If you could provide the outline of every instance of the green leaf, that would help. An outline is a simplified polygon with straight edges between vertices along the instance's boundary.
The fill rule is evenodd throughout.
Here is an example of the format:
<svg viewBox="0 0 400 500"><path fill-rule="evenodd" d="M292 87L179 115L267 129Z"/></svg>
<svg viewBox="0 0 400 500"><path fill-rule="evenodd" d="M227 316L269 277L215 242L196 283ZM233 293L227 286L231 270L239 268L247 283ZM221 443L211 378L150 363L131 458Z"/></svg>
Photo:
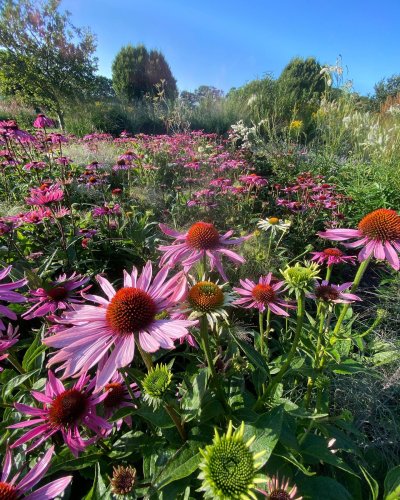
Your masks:
<svg viewBox="0 0 400 500"><path fill-rule="evenodd" d="M72 471L81 469L89 467L93 464L96 464L101 459L102 455L101 453L90 453L86 455L83 455L78 458L69 458L72 457L71 453L68 448L59 453L53 457L51 468L49 473L52 474L61 470L64 471Z"/></svg>
<svg viewBox="0 0 400 500"><path fill-rule="evenodd" d="M21 385L31 377L34 375L38 374L40 372L40 368L35 370L34 370L24 374L19 375L15 377L14 377L7 382L3 388L3 399L7 398L13 391L13 390Z"/></svg>
<svg viewBox="0 0 400 500"><path fill-rule="evenodd" d="M201 455L199 451L200 443L198 442L191 442L187 441L169 461L164 469L158 477L156 483L156 488L162 488L172 482L189 476L197 469L201 459Z"/></svg>
<svg viewBox="0 0 400 500"><path fill-rule="evenodd" d="M84 496L82 500L107 500L111 498L110 492L107 489L102 478L99 463L96 463L95 470L95 476L92 488L91 489L88 494Z"/></svg>
<svg viewBox="0 0 400 500"><path fill-rule="evenodd" d="M252 424L245 425L245 431L244 435L246 440L250 439L253 436L257 437L251 446L251 450L257 453L258 452L265 451L264 455L259 459L264 465L271 455L279 439L281 433L283 420L284 410L283 406L280 406L273 409L268 413L262 415Z"/></svg>
<svg viewBox="0 0 400 500"><path fill-rule="evenodd" d="M45 351L46 347L42 342L42 334L43 330L41 329L36 335L34 339L26 351L22 363L22 367L27 371L34 367L33 365L37 364L36 368L41 368L44 360L44 355L39 363L35 363L38 357Z"/></svg>
<svg viewBox="0 0 400 500"><path fill-rule="evenodd" d="M301 495L309 500L353 500L353 497L346 488L332 478L321 476L317 477L310 477L298 478L300 479L297 484L299 492L301 490Z"/></svg>
<svg viewBox="0 0 400 500"><path fill-rule="evenodd" d="M384 483L385 500L395 500L400 498L400 464L390 470L387 474Z"/></svg>
<svg viewBox="0 0 400 500"><path fill-rule="evenodd" d="M338 364L333 367L333 372L339 374L345 374L343 375L358 373L362 372L366 373L371 374L371 370L357 361L350 359L348 359Z"/></svg>
<svg viewBox="0 0 400 500"><path fill-rule="evenodd" d="M364 476L371 490L372 496L372 500L377 500L379 495L379 484L362 465L359 465L360 469Z"/></svg>
<svg viewBox="0 0 400 500"><path fill-rule="evenodd" d="M257 351L256 351L252 345L248 343L237 338L235 335L231 334L232 337L236 343L246 356L251 364L256 368L260 370L266 378L269 378L269 369L262 355Z"/></svg>

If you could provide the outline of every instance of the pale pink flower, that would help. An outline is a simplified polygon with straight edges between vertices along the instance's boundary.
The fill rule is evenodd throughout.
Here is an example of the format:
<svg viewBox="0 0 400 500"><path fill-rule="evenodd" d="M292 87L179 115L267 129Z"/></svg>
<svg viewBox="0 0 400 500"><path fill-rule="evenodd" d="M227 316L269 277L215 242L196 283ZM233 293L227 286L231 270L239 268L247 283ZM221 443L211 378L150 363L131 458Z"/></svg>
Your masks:
<svg viewBox="0 0 400 500"><path fill-rule="evenodd" d="M33 417L28 420L14 424L8 427L15 429L30 427L35 427L12 444L11 449L30 441L36 440L28 447L27 451L33 450L56 433L60 432L65 442L75 457L88 446L97 440L98 435L104 434L113 427L104 419L96 415L96 406L107 397L107 393L97 394L92 394L92 390L95 384L94 380L90 381L90 377L84 373L72 388L66 389L61 381L55 377L53 373L49 371L44 393L34 391L30 392L34 398L43 404L42 408L34 407L19 403L14 403L15 408L20 412ZM85 427L94 432L96 436L83 440L80 432L80 427Z"/></svg>
<svg viewBox="0 0 400 500"><path fill-rule="evenodd" d="M72 476L66 476L55 480L49 483L29 494L25 494L31 489L44 477L50 466L51 458L54 452L54 446L51 446L40 461L39 459L36 464L28 471L22 479L20 477L21 471L17 472L9 482L8 479L14 462L11 454L11 450L8 448L5 455L0 481L0 498L6 500L51 500L60 495L72 480Z"/></svg>
<svg viewBox="0 0 400 500"><path fill-rule="evenodd" d="M7 327L7 332L3 335L0 331L0 361L7 359L8 355L6 351L18 342L19 338L18 327L14 328L10 322ZM0 372L4 370L0 365Z"/></svg>
<svg viewBox="0 0 400 500"><path fill-rule="evenodd" d="M66 274L59 275L56 280L51 282L44 288L40 288L30 291L31 296L28 301L35 304L21 316L26 320L51 314L59 310L71 309L71 304L84 302L80 293L89 290L90 285L79 291L77 289L86 284L90 279L74 272L68 278Z"/></svg>
<svg viewBox="0 0 400 500"><path fill-rule="evenodd" d="M26 302L27 299L19 293L12 291L27 284L27 279L21 279L14 282L6 283L0 283L0 301L6 301L12 303L21 303ZM17 315L7 307L0 304L0 315L12 320L17 320ZM9 275L12 269L11 265L0 270L0 282ZM1 318L0 319L0 330L5 330L6 328Z"/></svg>
<svg viewBox="0 0 400 500"><path fill-rule="evenodd" d="M296 308L290 302L283 300L280 296L282 289L286 282L273 279L271 272L266 276L261 276L257 283L249 279L241 280L239 281L243 288L233 287L233 290L242 296L242 298L236 299L232 304L247 308L255 308L262 312L263 312L268 308L272 313L283 316L289 316L288 312L282 308Z"/></svg>
<svg viewBox="0 0 400 500"><path fill-rule="evenodd" d="M98 305L74 305L74 310L64 313L60 322L72 326L61 331L43 341L46 345L60 349L50 360L49 365L63 363L59 369L64 370L63 378L84 373L107 358L106 362L98 371L96 390L103 388L118 369L129 365L133 360L136 340L145 352L155 352L161 348L170 349L174 347L174 341L188 334L187 328L194 325L192 320L156 319L157 314L168 310L178 301L182 300L187 288L183 273L179 273L166 281L169 267L163 267L153 279L152 263L148 261L139 278L137 268L133 267L131 275L124 271L124 287L117 292L108 280L98 275L97 280L108 299L96 295L84 294L82 295ZM108 353L113 346L112 354Z"/></svg>
<svg viewBox="0 0 400 500"><path fill-rule="evenodd" d="M284 476L281 481L278 476L273 476L267 480L267 491L259 489L257 491L270 500L277 499L298 500L302 500L303 497L300 496L296 497L297 491L297 486L290 487L288 479L286 482Z"/></svg>
<svg viewBox="0 0 400 500"><path fill-rule="evenodd" d="M228 231L224 235L220 235L213 224L199 221L195 223L185 233L180 233L170 228L163 224L159 225L162 232L168 236L175 238L175 242L171 245L163 245L158 247L159 250L165 252L160 261L160 266L165 264L171 267L175 266L178 262L182 263L185 272L188 272L194 264L201 261L205 257L209 258L211 271L215 267L221 275L224 280L227 280L221 261L220 256L224 255L237 264L241 264L245 262L244 258L227 248L228 245L236 245L242 243L252 235L232 239L233 230Z"/></svg>
<svg viewBox="0 0 400 500"><path fill-rule="evenodd" d="M399 270L400 264L398 254L400 251L400 217L396 211L382 208L374 211L366 215L358 224L358 229L330 229L324 232L317 233L320 237L336 241L346 241L350 239L356 239L356 241L344 245L350 248L354 248L363 247L358 255L358 260L363 261L372 256L379 260L387 260L393 269Z"/></svg>

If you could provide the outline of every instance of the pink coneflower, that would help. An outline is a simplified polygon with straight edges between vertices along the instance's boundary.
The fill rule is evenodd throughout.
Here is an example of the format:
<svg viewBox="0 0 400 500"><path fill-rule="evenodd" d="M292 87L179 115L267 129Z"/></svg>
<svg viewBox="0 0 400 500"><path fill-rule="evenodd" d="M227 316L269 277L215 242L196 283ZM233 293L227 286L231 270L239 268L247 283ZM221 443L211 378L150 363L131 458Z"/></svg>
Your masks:
<svg viewBox="0 0 400 500"><path fill-rule="evenodd" d="M240 181L249 186L253 186L260 187L266 186L268 182L267 181L266 179L256 174L249 174L247 175L243 175L239 176L239 181Z"/></svg>
<svg viewBox="0 0 400 500"><path fill-rule="evenodd" d="M209 258L211 271L215 267L224 279L228 280L222 266L220 255L224 255L237 264L241 264L245 262L244 258L232 251L226 248L226 246L240 244L250 237L250 236L233 239L230 238L234 230L227 231L224 235L220 235L213 224L204 222L196 222L184 233L180 233L170 228L163 224L158 225L164 234L175 238L175 242L171 245L162 245L157 248L165 253L160 260L160 265L167 265L172 267L181 261L185 272L189 271L192 266L207 256Z"/></svg>
<svg viewBox="0 0 400 500"><path fill-rule="evenodd" d="M250 279L240 280L240 283L243 288L233 287L233 290L243 297L239 299L237 299L232 303L235 305L239 305L245 308L255 308L262 312L264 312L267 308L275 314L283 316L289 316L288 312L281 308L294 308L296 307L279 297L281 288L285 285L285 281L278 281L274 280L271 272L266 276L261 276L259 279L257 284Z"/></svg>
<svg viewBox="0 0 400 500"><path fill-rule="evenodd" d="M54 128L55 124L53 120L41 113L42 114L38 114L33 124L34 128Z"/></svg>
<svg viewBox="0 0 400 500"><path fill-rule="evenodd" d="M111 205L104 204L104 206L102 207L95 207L92 211L92 216L95 217L100 217L108 215L121 215L121 206L118 204L109 204Z"/></svg>
<svg viewBox="0 0 400 500"><path fill-rule="evenodd" d="M8 283L0 283L0 300L5 301L12 303L21 303L26 302L27 299L19 293L12 291L27 284L27 279L21 279L14 282ZM7 307L0 304L0 314L12 320L17 320L17 315ZM2 270L0 273L0 282L9 275L12 269L11 265ZM0 319L0 330L5 330L6 328L1 318Z"/></svg>
<svg viewBox="0 0 400 500"><path fill-rule="evenodd" d="M321 283L317 282L313 293L307 293L306 296L317 300L321 300L325 302L336 303L342 303L347 304L351 303L355 301L361 301L361 298L351 293L343 293L343 291L348 289L352 286L352 282L348 282L341 285L334 285L325 280L324 279Z"/></svg>
<svg viewBox="0 0 400 500"><path fill-rule="evenodd" d="M25 131L20 129L19 128L15 120L6 120L4 121L0 121L0 136L2 135L5 137L20 141L21 143L28 142L34 142L35 138L32 135Z"/></svg>
<svg viewBox="0 0 400 500"><path fill-rule="evenodd" d="M288 479L286 482L284 476L281 481L278 476L274 476L267 480L267 491L259 489L256 490L263 495L269 500L302 500L302 496L296 497L297 491L297 486L290 487Z"/></svg>
<svg viewBox="0 0 400 500"><path fill-rule="evenodd" d="M7 481L11 471L14 462L9 448L7 449L3 465L0 481L0 498L6 500L49 500L53 499L61 494L72 480L72 476L66 476L53 481L25 496L26 492L33 488L44 476L49 469L51 458L54 452L54 446L51 446L40 461L39 459L34 467L30 468L26 475L21 479L19 479L21 471L16 473L10 481Z"/></svg>
<svg viewBox="0 0 400 500"><path fill-rule="evenodd" d="M21 316L26 320L51 314L59 310L71 309L71 304L75 304L84 302L80 293L88 290L90 286L86 287L78 292L76 290L89 281L89 277L83 277L75 272L68 278L66 274L62 274L54 281L44 288L40 288L30 291L31 298L27 301L36 303Z"/></svg>
<svg viewBox="0 0 400 500"><path fill-rule="evenodd" d="M26 198L25 200L28 205L34 205L38 206L49 205L53 203L61 201L64 197L64 192L58 184L49 185L45 184L38 188L34 188L30 189L30 197Z"/></svg>
<svg viewBox="0 0 400 500"><path fill-rule="evenodd" d="M17 429L35 426L35 428L29 431L13 443L11 449L30 441L35 440L28 448L27 452L34 449L55 433L60 432L65 442L75 457L88 446L96 441L98 435L103 434L113 427L104 419L96 415L96 406L107 397L107 393L97 394L90 394L96 382L84 373L72 388L66 389L61 381L55 377L53 373L49 371L44 393L34 391L30 392L34 398L43 404L43 408L38 408L19 403L14 403L16 410L34 418L11 425L9 428ZM80 433L80 427L85 427L94 432L96 436L83 440Z"/></svg>
<svg viewBox="0 0 400 500"><path fill-rule="evenodd" d="M61 145L61 143L67 143L68 141L68 140L65 136L60 133L52 133L48 136L47 140L53 144L57 144Z"/></svg>
<svg viewBox="0 0 400 500"><path fill-rule="evenodd" d="M154 352L161 348L170 349L174 347L174 340L188 334L187 328L194 325L194 321L166 319L156 319L157 314L170 309L177 301L182 299L186 289L186 281L183 273L179 273L166 281L169 269L165 267L160 270L152 282L152 265L149 260L144 268L140 277L134 266L131 275L124 271L124 287L117 292L108 280L98 275L97 280L109 300L96 295L84 294L84 297L98 304L94 306L90 305L74 305L74 311L65 312L61 321L72 326L43 341L46 345L62 349L51 358L49 365L63 363L60 369L64 370L64 378L87 371L109 356L103 367L98 370L96 390L105 386L119 368L129 365L133 359L135 348L135 340L140 343L141 348L147 352ZM109 349L114 346L112 353L108 356Z"/></svg>
<svg viewBox="0 0 400 500"><path fill-rule="evenodd" d="M133 401L130 393L122 376L119 372L116 372L109 383L105 385L105 391L107 391L107 397L103 400L104 414L105 418L108 419L113 416L116 410L125 407L137 408ZM131 428L132 424L132 419L129 415L116 421L116 427L119 431L124 420ZM131 390L135 398L139 398L141 394L139 388L135 382L129 385Z"/></svg>
<svg viewBox="0 0 400 500"><path fill-rule="evenodd" d="M0 334L0 361L7 359L8 355L6 351L19 341L18 327L14 328L9 322L7 329L7 334ZM4 370L0 365L0 372Z"/></svg>
<svg viewBox="0 0 400 500"><path fill-rule="evenodd" d="M44 170L47 166L47 164L45 162L41 161L32 161L23 166L24 170L30 171L32 170L37 171Z"/></svg>
<svg viewBox="0 0 400 500"><path fill-rule="evenodd" d="M340 249L336 248L328 248L318 252L311 252L312 256L311 261L316 261L319 265L324 264L328 266L335 264L343 263L347 263L355 264L356 256L349 256L344 254Z"/></svg>
<svg viewBox="0 0 400 500"><path fill-rule="evenodd" d="M317 234L321 237L335 241L345 241L356 238L354 242L345 244L346 247L352 248L363 247L358 255L358 261L364 261L373 255L377 260L387 260L393 269L399 270L400 266L398 254L400 251L400 217L396 211L382 208L374 211L366 215L358 224L358 229L331 229Z"/></svg>
<svg viewBox="0 0 400 500"><path fill-rule="evenodd" d="M21 222L27 223L30 224L38 224L43 222L43 220L47 218L47 219L52 217L52 215L51 211L47 208L39 207L38 209L27 212L23 214L21 214L21 219L20 217Z"/></svg>

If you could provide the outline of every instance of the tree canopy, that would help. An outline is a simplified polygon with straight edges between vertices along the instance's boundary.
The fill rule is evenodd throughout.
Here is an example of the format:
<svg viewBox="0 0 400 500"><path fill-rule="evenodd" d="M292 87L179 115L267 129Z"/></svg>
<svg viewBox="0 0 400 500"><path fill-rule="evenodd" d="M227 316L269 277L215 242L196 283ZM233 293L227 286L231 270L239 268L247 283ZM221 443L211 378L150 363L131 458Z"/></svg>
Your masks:
<svg viewBox="0 0 400 500"><path fill-rule="evenodd" d="M97 59L93 56L96 47L94 35L87 29L73 26L68 12L59 12L60 0L49 0L42 2L27 0L5 0L2 5L0 17L0 90L3 94L17 96L26 103L37 107L44 108L57 114L62 127L65 108L70 102L86 96L96 80L94 74L97 68Z"/></svg>
<svg viewBox="0 0 400 500"><path fill-rule="evenodd" d="M120 99L130 101L144 97L147 94L154 94L157 90L155 86L163 81L163 89L167 98L174 98L177 94L177 90L176 81L172 74L171 70L162 53L155 50L148 51L144 45L138 45L134 47L130 44L121 49L113 61L112 70L112 77L114 90Z"/></svg>

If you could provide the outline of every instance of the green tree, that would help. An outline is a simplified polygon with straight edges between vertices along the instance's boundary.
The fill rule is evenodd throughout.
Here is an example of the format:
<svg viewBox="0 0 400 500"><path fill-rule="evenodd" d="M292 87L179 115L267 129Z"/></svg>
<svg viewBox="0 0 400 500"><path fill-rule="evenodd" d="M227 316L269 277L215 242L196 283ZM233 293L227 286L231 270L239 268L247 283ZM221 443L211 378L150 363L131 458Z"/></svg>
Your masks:
<svg viewBox="0 0 400 500"><path fill-rule="evenodd" d="M56 114L61 128L64 128L64 111L69 104L84 97L93 84L97 61L94 57L95 45L95 37L89 30L73 26L70 21L70 13L59 12L60 0L49 0L41 2L30 0L4 0L2 4L0 14L0 91L5 95L13 95L30 105L45 109Z"/></svg>
<svg viewBox="0 0 400 500"><path fill-rule="evenodd" d="M120 99L130 101L144 97L147 94L154 94L157 90L155 86L163 81L163 88L166 98L174 98L177 94L176 80L173 76L169 66L161 52L154 50L148 51L144 45L139 45L135 47L129 45L122 48L113 61L112 70L112 77L114 90Z"/></svg>
<svg viewBox="0 0 400 500"><path fill-rule="evenodd" d="M380 80L374 87L374 99L379 106L384 103L388 97L394 97L400 93L400 74L395 74L390 77Z"/></svg>

